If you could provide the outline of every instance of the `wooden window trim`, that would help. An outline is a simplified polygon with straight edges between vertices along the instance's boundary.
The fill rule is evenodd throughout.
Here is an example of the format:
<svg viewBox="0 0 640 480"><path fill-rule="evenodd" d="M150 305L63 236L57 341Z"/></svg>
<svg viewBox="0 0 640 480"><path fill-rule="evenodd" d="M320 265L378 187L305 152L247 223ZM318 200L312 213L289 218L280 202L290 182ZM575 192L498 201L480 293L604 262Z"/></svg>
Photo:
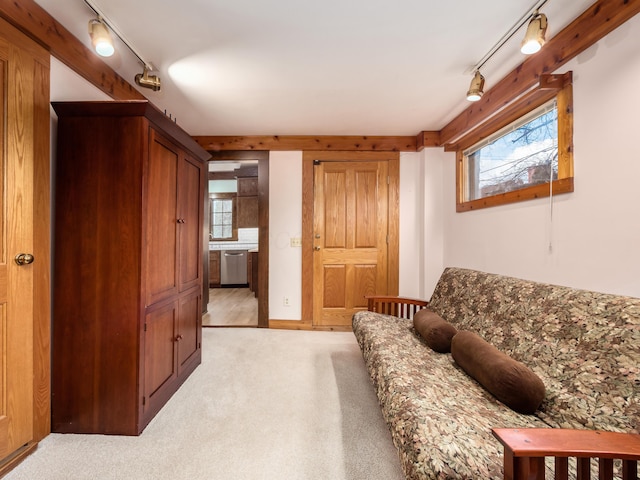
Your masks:
<svg viewBox="0 0 640 480"><path fill-rule="evenodd" d="M479 125L464 136L445 146L445 151L456 151L456 212L463 212L550 196L574 191L573 166L573 106L572 71L562 75L541 75L538 86L509 104L502 110ZM463 151L472 146L554 98L557 102L558 118L558 179L553 181L550 187L549 183L527 187L513 191L469 201L464 200L466 177Z"/></svg>

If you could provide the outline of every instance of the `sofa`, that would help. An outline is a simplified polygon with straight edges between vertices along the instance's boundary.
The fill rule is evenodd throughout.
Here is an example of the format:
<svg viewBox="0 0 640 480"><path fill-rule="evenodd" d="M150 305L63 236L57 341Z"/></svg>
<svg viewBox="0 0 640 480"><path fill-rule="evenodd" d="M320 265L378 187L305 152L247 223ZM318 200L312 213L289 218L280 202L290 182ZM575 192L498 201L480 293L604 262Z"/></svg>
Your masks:
<svg viewBox="0 0 640 480"><path fill-rule="evenodd" d="M636 478L640 449L640 299L593 292L545 284L461 268L446 268L442 274L429 302L383 297L370 299L370 311L357 312L353 317L352 326L407 479L467 479L544 478L544 470L555 468L584 475L596 461L590 463L590 457L602 458L601 462L613 477ZM464 371L449 354L432 351L414 328L412 319L416 309L427 307L458 329L474 332L505 354L527 366L543 381L545 388L544 400L533 414L518 413L503 404ZM579 459L569 462L565 458L573 456Z"/></svg>

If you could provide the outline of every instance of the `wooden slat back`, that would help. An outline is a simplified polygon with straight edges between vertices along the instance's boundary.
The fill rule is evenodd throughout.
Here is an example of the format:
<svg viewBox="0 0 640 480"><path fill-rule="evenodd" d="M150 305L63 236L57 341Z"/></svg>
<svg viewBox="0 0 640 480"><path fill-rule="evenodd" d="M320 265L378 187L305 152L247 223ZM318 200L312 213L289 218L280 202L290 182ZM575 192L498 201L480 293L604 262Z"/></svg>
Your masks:
<svg viewBox="0 0 640 480"><path fill-rule="evenodd" d="M493 429L493 435L504 445L504 479L519 480L530 479L545 480L540 467L546 457L555 457L555 480L568 480L568 457L576 458L577 471L576 476L577 480L591 480L591 458L598 458L598 480L614 480L614 459L622 460L622 480L638 480L637 463L640 458L640 435L587 430L549 429Z"/></svg>
<svg viewBox="0 0 640 480"><path fill-rule="evenodd" d="M389 296L368 296L368 310L374 312L395 316L401 318L412 319L416 312L428 305L428 301L403 297Z"/></svg>

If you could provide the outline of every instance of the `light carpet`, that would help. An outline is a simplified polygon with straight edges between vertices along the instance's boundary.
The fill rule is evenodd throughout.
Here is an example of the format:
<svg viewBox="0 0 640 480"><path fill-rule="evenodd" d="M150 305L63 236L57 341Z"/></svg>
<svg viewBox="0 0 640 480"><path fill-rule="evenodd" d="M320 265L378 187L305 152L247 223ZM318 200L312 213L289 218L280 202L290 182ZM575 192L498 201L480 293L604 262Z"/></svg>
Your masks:
<svg viewBox="0 0 640 480"><path fill-rule="evenodd" d="M52 434L41 442L36 452L6 476L5 480L162 479L221 479L308 480L403 479L400 464L354 336L349 332L312 332L262 329L203 329L203 362L148 426L140 437Z"/></svg>

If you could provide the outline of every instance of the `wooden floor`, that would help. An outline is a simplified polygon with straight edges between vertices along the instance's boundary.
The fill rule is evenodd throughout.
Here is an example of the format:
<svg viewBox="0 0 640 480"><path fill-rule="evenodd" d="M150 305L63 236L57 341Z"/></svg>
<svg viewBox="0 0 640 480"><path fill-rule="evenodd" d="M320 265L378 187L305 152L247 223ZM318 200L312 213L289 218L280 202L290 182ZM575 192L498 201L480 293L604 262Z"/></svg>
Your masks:
<svg viewBox="0 0 640 480"><path fill-rule="evenodd" d="M208 311L202 318L203 327L214 327L218 326L223 327L235 326L242 327L257 327L258 323L258 300L248 288L213 288L209 290L210 295L208 307Z"/></svg>

